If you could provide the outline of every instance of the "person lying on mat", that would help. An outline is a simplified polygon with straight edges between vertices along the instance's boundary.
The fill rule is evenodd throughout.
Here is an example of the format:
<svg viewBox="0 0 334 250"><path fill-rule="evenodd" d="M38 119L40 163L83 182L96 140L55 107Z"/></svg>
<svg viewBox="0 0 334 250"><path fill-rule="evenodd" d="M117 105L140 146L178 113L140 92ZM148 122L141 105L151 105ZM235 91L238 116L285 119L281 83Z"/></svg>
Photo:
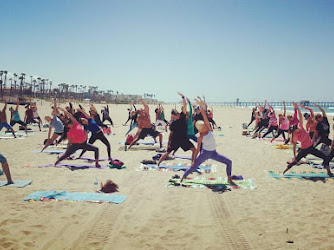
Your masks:
<svg viewBox="0 0 334 250"><path fill-rule="evenodd" d="M7 185L12 184L14 183L11 177L11 176L8 163L6 158L3 156L1 152L0 153L0 162L2 166L3 172L4 172L7 179Z"/></svg>
<svg viewBox="0 0 334 250"><path fill-rule="evenodd" d="M85 133L83 129L76 119L75 119L73 115L68 112L64 109L62 108L58 108L63 111L66 116L68 117L65 123L65 125L69 127L69 130L67 134L68 145L65 153L56 161L55 165L56 165L61 161L67 158L78 150L80 149L88 151L94 151L95 163L96 167L100 168L101 167L98 162L99 158L99 149L96 147L92 145L87 143L87 138Z"/></svg>
<svg viewBox="0 0 334 250"><path fill-rule="evenodd" d="M292 134L293 151L294 155L294 159L286 168L283 172L284 175L286 172L299 162L302 158L308 156L306 155L311 154L315 156L323 159L323 164L322 164L327 170L327 174L331 176L332 176L329 165L329 161L325 154L322 152L316 149L313 145L312 140L309 135L306 131L303 126L303 119L302 114L298 106L294 101L293 105L298 114L299 118L298 125L290 125L289 129L289 133ZM298 141L299 141L301 145L301 149L296 157L296 145Z"/></svg>
<svg viewBox="0 0 334 250"><path fill-rule="evenodd" d="M226 164L226 171L229 183L233 183L231 175L232 165L232 161L226 157L216 152L216 144L214 136L208 119L205 110L206 105L205 105L204 101L200 101L196 99L195 100L199 105L204 121L197 121L195 125L200 134L198 138L197 147L192 164L190 168L186 170L186 171L182 177L180 182L199 167L201 163L209 159L212 159L222 163ZM200 155L197 157L200 150L201 149ZM202 150L201 148L202 145Z"/></svg>
<svg viewBox="0 0 334 250"><path fill-rule="evenodd" d="M137 110L138 118L137 116L138 128L138 133L140 130L140 132L136 138L132 141L128 148L129 149L140 140L145 138L146 136L151 135L154 139L158 136L159 138L160 148L162 148L162 134L154 129L153 125L152 125L150 116L149 111L149 107L142 99L138 98L139 101L143 104L144 108L145 109L141 109Z"/></svg>
<svg viewBox="0 0 334 250"><path fill-rule="evenodd" d="M62 137L64 130L64 126L62 122L58 117L59 114L56 103L56 97L54 97L53 109L51 115L52 115L52 119L50 116L45 116L45 120L48 121L50 126L49 127L48 138L46 143L41 152L44 150L55 141L58 137ZM52 127L54 130L54 131L51 137L51 135Z"/></svg>
<svg viewBox="0 0 334 250"><path fill-rule="evenodd" d="M112 160L111 155L111 147L109 142L105 136L100 126L98 126L92 116L91 116L84 111L86 110L80 109L78 110L86 117L84 118L80 118L81 123L84 125L84 129L91 132L91 136L88 142L90 144L95 144L93 143L97 140L100 140L102 143L106 145L107 148L108 158L110 162ZM87 150L83 150L78 158L80 158L86 151Z"/></svg>
<svg viewBox="0 0 334 250"><path fill-rule="evenodd" d="M160 163L167 158L172 151L176 151L180 147L185 151L191 150L192 152L192 159L194 162L195 153L196 149L192 143L190 141L187 136L187 131L188 131L187 127L186 112L187 104L184 96L180 93L177 93L182 97L183 105L181 113L174 109L172 110L171 115L172 121L170 125L170 132L168 142L167 152L161 156L157 164L159 166Z"/></svg>

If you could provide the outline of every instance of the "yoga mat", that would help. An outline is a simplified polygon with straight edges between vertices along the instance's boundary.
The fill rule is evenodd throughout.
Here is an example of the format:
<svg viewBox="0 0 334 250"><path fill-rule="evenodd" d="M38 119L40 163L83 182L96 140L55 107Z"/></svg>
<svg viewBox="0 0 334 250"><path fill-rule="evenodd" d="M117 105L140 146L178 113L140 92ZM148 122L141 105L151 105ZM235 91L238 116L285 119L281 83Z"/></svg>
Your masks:
<svg viewBox="0 0 334 250"><path fill-rule="evenodd" d="M60 154L65 153L65 150L50 149L46 149L42 152L40 151L42 150L33 150L30 152L34 153L45 153L56 154Z"/></svg>
<svg viewBox="0 0 334 250"><path fill-rule="evenodd" d="M225 186L229 188L238 189L238 188L245 189L249 189L253 190L256 188L256 184L252 178L240 180L233 180L233 181L235 185L229 184L226 177L209 178L201 177L196 177L194 178L189 178L185 179L182 181L182 185L178 185L180 184L180 179L170 179L168 182L167 187L182 186L197 188L209 187Z"/></svg>
<svg viewBox="0 0 334 250"><path fill-rule="evenodd" d="M312 179L316 178L329 179L334 179L334 176L330 177L330 176L323 172L318 173L312 172L302 172L298 173L294 172L288 172L283 175L282 172L274 171L269 171L268 173L270 177L277 179L284 179L282 178L291 179Z"/></svg>
<svg viewBox="0 0 334 250"><path fill-rule="evenodd" d="M73 201L82 201L99 202L103 201L111 203L121 204L122 203L126 200L127 196L121 195L108 194L94 193L87 193L71 192L63 191L59 192L55 191L37 191L32 193L25 198L24 199L25 201L30 200L39 200L42 198Z"/></svg>
<svg viewBox="0 0 334 250"><path fill-rule="evenodd" d="M158 145L158 146L160 145L159 142L155 143L156 142L148 142L142 141L138 141L137 143L132 146L139 145ZM125 143L125 141L121 141L118 143L124 145ZM161 143L164 145L168 143L166 142Z"/></svg>
<svg viewBox="0 0 334 250"><path fill-rule="evenodd" d="M175 155L171 157L173 158L182 159L190 160L193 158L190 156L183 156L179 155Z"/></svg>
<svg viewBox="0 0 334 250"><path fill-rule="evenodd" d="M164 171L184 171L191 167L191 164L187 163L172 163L174 164L166 163L162 162L159 167L157 165L153 164L141 164L141 166L136 170L139 171L154 171L154 170L166 172ZM201 164L197 169L199 172L204 173L212 173L216 172L216 165L209 165Z"/></svg>
<svg viewBox="0 0 334 250"><path fill-rule="evenodd" d="M87 157L83 156L83 157L78 158L82 160L91 161L89 162L94 161L95 163L95 158L91 157ZM99 158L98 161L108 161L108 158Z"/></svg>
<svg viewBox="0 0 334 250"><path fill-rule="evenodd" d="M46 167L52 167L61 168L65 167L71 169L71 170L88 169L88 168L103 169L108 167L108 165L106 164L99 164L102 166L99 168L97 168L95 165L88 162L84 163L71 163L65 162L67 163L60 163L55 166L54 167L54 163L43 164L43 165L38 166L39 168Z"/></svg>
<svg viewBox="0 0 334 250"><path fill-rule="evenodd" d="M0 181L0 187L8 186L9 187L18 187L22 188L26 186L31 184L32 182L32 180L14 180L14 184L6 185L7 183L7 181Z"/></svg>
<svg viewBox="0 0 334 250"><path fill-rule="evenodd" d="M16 138L12 136L10 137L4 136L0 136L0 139L25 139L25 137L16 137Z"/></svg>

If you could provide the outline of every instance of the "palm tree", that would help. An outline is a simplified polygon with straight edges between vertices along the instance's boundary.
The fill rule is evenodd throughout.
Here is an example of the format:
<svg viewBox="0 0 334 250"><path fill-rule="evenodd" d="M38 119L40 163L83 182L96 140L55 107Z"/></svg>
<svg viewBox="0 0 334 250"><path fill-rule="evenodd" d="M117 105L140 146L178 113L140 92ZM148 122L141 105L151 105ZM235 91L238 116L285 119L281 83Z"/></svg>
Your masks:
<svg viewBox="0 0 334 250"><path fill-rule="evenodd" d="M4 72L2 71L0 71L0 94L2 98L3 96L3 84L2 77Z"/></svg>
<svg viewBox="0 0 334 250"><path fill-rule="evenodd" d="M6 89L7 79L7 75L8 71L4 70L6 71L3 71L4 75L4 89Z"/></svg>
<svg viewBox="0 0 334 250"><path fill-rule="evenodd" d="M13 88L12 80L14 79L10 78L9 79L11 83L10 86L10 96L12 96L12 95L13 90L12 92Z"/></svg>
<svg viewBox="0 0 334 250"><path fill-rule="evenodd" d="M23 89L25 78L26 73L25 75L25 73L21 73L21 77L19 79L21 80L20 85L20 96L22 96Z"/></svg>
<svg viewBox="0 0 334 250"><path fill-rule="evenodd" d="M38 87L37 83L36 85L37 81L37 80L34 79L33 82L33 94L35 98L36 96L36 87Z"/></svg>
<svg viewBox="0 0 334 250"><path fill-rule="evenodd" d="M50 95L52 92L51 88L53 83L51 80L49 83L50 88L49 89Z"/></svg>
<svg viewBox="0 0 334 250"><path fill-rule="evenodd" d="M13 74L14 78L14 91L16 95L16 91L17 83L16 85L17 81L17 76L19 76L15 73Z"/></svg>

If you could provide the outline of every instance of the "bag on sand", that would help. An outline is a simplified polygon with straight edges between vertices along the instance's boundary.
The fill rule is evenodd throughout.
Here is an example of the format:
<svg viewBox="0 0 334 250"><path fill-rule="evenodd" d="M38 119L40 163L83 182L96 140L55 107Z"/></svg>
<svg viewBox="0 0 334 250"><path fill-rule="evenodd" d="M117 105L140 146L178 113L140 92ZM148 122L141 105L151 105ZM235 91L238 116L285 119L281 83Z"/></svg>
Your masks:
<svg viewBox="0 0 334 250"><path fill-rule="evenodd" d="M100 191L104 193L109 193L118 192L118 185L111 180L109 180L111 179L107 180L105 184L103 186L101 182L101 189Z"/></svg>
<svg viewBox="0 0 334 250"><path fill-rule="evenodd" d="M126 139L126 145L132 144L130 143L134 140L134 136L130 134L129 134Z"/></svg>

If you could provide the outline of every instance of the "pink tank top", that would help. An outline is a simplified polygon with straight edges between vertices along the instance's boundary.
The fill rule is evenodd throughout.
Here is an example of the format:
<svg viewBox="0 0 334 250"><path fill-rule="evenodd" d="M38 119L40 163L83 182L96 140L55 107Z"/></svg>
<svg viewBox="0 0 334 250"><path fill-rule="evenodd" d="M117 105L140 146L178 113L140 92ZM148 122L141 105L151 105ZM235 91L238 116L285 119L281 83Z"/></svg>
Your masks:
<svg viewBox="0 0 334 250"><path fill-rule="evenodd" d="M298 126L300 132L298 133L294 133L293 136L293 142L296 143L297 143L298 140L301 144L301 149L305 149L310 147L311 145L312 147L312 141L309 135L303 127L300 127Z"/></svg>
<svg viewBox="0 0 334 250"><path fill-rule="evenodd" d="M281 119L280 120L281 127L279 127L283 130L288 130L289 126L289 120L286 118L284 117Z"/></svg>
<svg viewBox="0 0 334 250"><path fill-rule="evenodd" d="M72 140L72 143L81 143L87 140L86 136L83 129L79 123L73 123L73 127L68 131L67 136L69 138Z"/></svg>

